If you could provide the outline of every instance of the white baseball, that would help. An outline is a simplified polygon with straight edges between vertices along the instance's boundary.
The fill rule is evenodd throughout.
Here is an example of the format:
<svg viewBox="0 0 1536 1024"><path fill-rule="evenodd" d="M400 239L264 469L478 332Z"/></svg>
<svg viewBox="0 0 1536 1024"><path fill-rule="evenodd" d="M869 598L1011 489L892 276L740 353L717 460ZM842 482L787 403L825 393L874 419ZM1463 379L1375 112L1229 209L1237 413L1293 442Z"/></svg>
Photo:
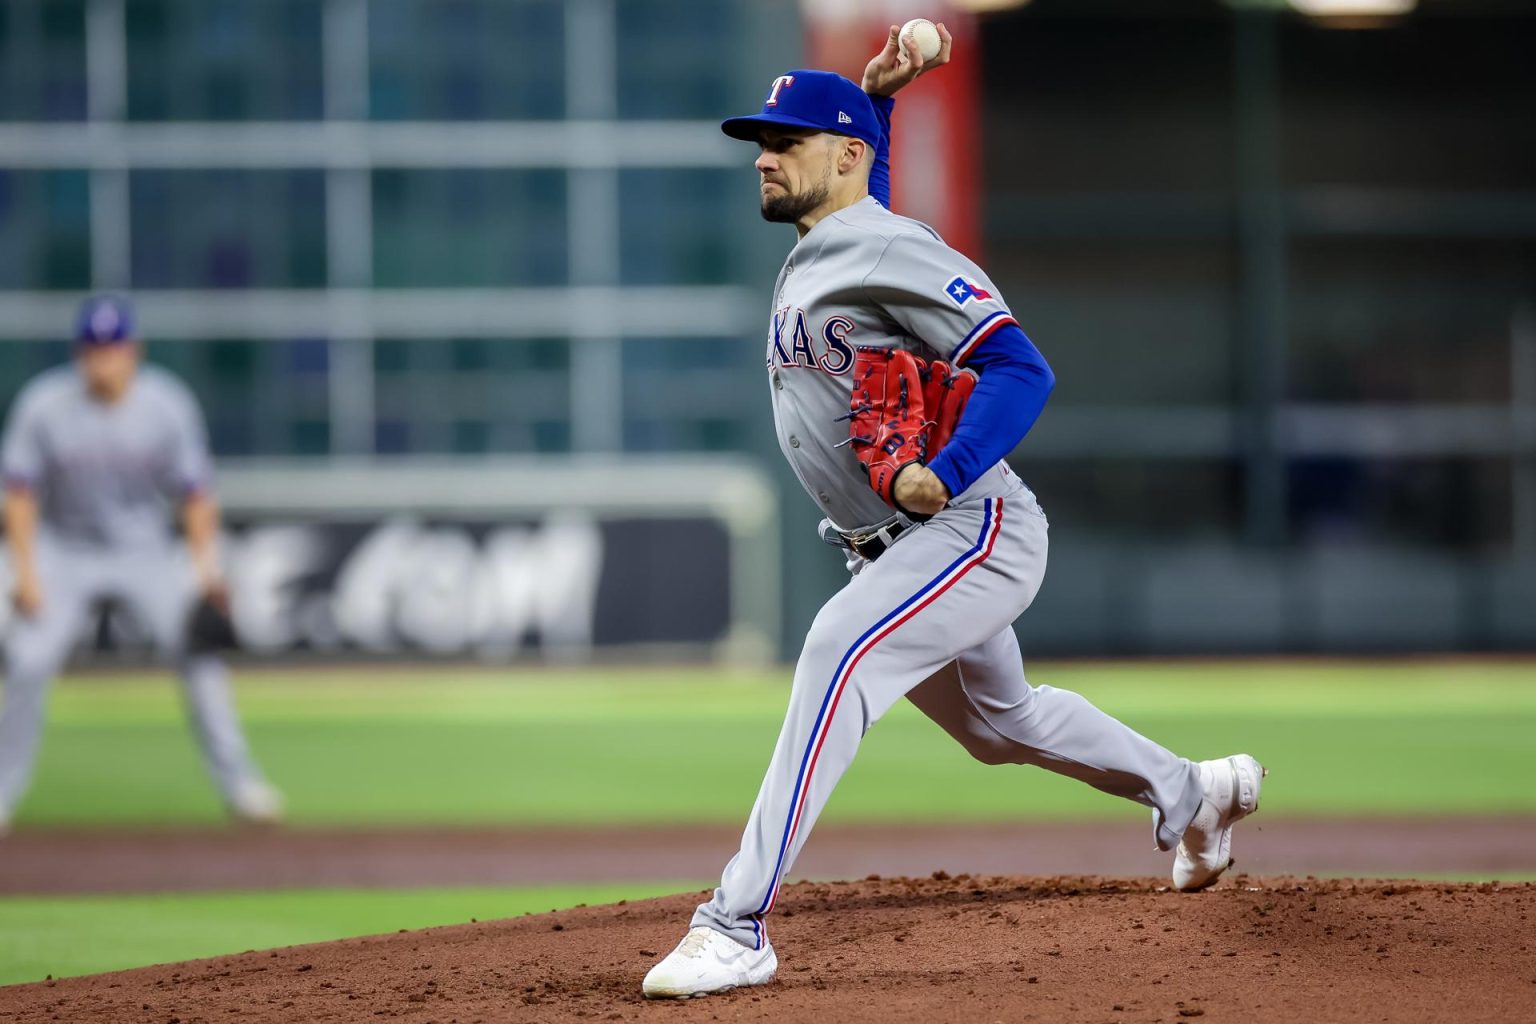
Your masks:
<svg viewBox="0 0 1536 1024"><path fill-rule="evenodd" d="M940 53L941 39L935 25L927 19L918 18L909 21L902 26L899 33L899 39L902 45L901 61L906 61L905 51L908 43L915 42L925 63L934 59Z"/></svg>

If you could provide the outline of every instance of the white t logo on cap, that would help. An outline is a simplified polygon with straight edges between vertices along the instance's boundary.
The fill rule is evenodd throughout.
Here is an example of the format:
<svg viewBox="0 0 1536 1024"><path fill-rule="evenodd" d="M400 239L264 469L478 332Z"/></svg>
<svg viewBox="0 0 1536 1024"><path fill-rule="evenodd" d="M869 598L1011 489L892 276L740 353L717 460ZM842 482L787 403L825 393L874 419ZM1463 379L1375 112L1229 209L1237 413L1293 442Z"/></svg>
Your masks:
<svg viewBox="0 0 1536 1024"><path fill-rule="evenodd" d="M776 106L779 93L782 88L786 88L792 85L795 77L788 75L783 75L775 79L767 99L764 106Z"/></svg>

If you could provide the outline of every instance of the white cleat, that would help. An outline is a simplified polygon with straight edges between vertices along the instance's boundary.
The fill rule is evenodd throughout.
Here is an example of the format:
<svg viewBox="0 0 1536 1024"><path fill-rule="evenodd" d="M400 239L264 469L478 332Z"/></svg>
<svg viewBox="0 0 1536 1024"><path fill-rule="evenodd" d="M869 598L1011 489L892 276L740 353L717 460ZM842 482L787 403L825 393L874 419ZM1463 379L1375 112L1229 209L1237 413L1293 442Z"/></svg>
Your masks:
<svg viewBox="0 0 1536 1024"><path fill-rule="evenodd" d="M643 993L646 998L685 999L747 986L763 985L774 979L777 966L776 954L765 938L762 950L754 950L711 928L700 926L691 929L675 949L647 973L643 983Z"/></svg>
<svg viewBox="0 0 1536 1024"><path fill-rule="evenodd" d="M1199 762L1204 794L1200 807L1177 848L1172 874L1173 888L1184 891L1195 891L1211 886L1231 865L1231 834L1234 823L1257 810L1262 782L1268 772L1251 755L1239 754L1228 758Z"/></svg>
<svg viewBox="0 0 1536 1024"><path fill-rule="evenodd" d="M282 792L268 782L253 780L242 784L229 802L229 814L239 822L250 825L269 826L280 824L284 820L285 800Z"/></svg>

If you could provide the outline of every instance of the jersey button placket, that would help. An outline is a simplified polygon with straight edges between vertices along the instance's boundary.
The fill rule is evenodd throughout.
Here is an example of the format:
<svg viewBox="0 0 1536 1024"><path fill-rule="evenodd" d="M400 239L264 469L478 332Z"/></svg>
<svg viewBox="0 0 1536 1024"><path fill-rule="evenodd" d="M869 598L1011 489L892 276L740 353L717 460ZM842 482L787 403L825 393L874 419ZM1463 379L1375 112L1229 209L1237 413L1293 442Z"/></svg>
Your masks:
<svg viewBox="0 0 1536 1024"><path fill-rule="evenodd" d="M790 447L798 449L800 446L800 442L798 438L794 436L790 436Z"/></svg>

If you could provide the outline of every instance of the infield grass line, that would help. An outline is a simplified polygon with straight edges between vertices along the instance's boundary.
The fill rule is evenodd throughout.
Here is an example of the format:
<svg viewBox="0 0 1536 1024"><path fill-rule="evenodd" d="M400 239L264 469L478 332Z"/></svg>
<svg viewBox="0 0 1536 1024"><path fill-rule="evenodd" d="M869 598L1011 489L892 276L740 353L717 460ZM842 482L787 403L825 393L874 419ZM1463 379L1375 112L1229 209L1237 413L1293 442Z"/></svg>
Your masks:
<svg viewBox="0 0 1536 1024"><path fill-rule="evenodd" d="M506 826L698 823L740 823L752 803L773 747L788 697L788 670L748 673L700 669L464 670L426 667L417 671L240 672L237 693L253 748L289 798L291 821L299 826ZM1265 793L1265 816L1536 814L1536 662L1074 663L1031 667L1031 681L1077 690L1142 733L1194 760L1247 750L1275 770ZM19 811L18 825L156 825L214 824L222 816L182 716L179 693L168 674L66 679L54 693L36 786ZM1145 810L1035 768L982 766L906 702L899 702L870 732L827 809L826 820L843 822L1094 820L1145 816Z"/></svg>

